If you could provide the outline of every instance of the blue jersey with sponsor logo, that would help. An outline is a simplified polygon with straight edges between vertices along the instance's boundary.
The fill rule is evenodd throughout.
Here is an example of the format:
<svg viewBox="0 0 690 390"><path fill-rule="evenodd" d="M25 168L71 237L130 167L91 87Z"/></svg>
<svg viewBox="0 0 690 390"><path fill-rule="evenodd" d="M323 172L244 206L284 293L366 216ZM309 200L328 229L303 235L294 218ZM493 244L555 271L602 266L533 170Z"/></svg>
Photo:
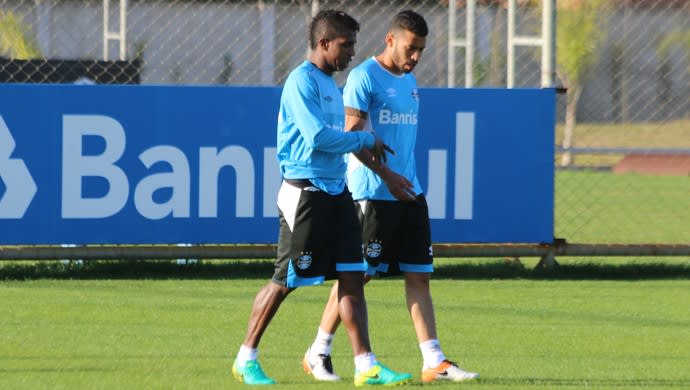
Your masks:
<svg viewBox="0 0 690 390"><path fill-rule="evenodd" d="M357 134L358 132L343 132L344 120L344 107L341 93L332 77L324 73L310 62L306 61L289 74L282 91L277 129L277 155L282 177L289 179L308 179L317 187L331 194L341 193L344 187L346 167L345 154L373 146L375 138L370 134Z"/></svg>
<svg viewBox="0 0 690 390"><path fill-rule="evenodd" d="M416 143L419 100L416 79L412 73L397 75L385 70L373 56L352 70L347 79L343 95L344 105L368 113L365 129L372 132L395 151L395 155L387 154L387 165L395 172L405 177L413 183L415 193L420 195L423 191L417 177L414 152ZM379 176L365 166L354 156L350 156L348 164L348 186L355 200L363 199L396 200Z"/></svg>

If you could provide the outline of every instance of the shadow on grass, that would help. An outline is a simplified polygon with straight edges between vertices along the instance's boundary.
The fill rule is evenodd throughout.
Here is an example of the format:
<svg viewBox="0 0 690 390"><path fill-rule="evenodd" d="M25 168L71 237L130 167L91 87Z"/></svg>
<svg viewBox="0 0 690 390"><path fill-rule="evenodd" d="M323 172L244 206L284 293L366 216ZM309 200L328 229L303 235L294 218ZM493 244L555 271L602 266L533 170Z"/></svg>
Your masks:
<svg viewBox="0 0 690 390"><path fill-rule="evenodd" d="M685 264L649 263L611 264L601 263L588 263L564 264L549 268L527 268L520 263L508 262L487 262L489 263L453 264L446 264L442 267L435 268L434 278L471 279L543 279L566 280L641 280L664 279L690 279L690 262Z"/></svg>
<svg viewBox="0 0 690 390"><path fill-rule="evenodd" d="M273 272L273 260L204 260L199 262L180 265L173 261L107 261L92 260L80 262L62 262L58 261L40 262L0 262L0 280L65 279L259 279L268 280ZM608 280L690 279L690 262L680 264L656 263L606 264L592 263L564 264L548 269L528 267L519 262L510 262L488 259L480 262L446 261L436 266L433 279L464 279L468 280L483 279Z"/></svg>

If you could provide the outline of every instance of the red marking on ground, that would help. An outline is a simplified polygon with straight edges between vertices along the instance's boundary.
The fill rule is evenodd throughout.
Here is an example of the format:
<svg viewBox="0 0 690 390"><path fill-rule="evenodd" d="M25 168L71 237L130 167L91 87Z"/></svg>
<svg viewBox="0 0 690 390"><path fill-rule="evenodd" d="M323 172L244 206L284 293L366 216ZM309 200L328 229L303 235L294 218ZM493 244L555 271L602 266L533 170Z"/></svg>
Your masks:
<svg viewBox="0 0 690 390"><path fill-rule="evenodd" d="M690 176L690 154L686 155L650 154L628 154L619 162L613 168L613 173L619 174L630 173L653 175Z"/></svg>

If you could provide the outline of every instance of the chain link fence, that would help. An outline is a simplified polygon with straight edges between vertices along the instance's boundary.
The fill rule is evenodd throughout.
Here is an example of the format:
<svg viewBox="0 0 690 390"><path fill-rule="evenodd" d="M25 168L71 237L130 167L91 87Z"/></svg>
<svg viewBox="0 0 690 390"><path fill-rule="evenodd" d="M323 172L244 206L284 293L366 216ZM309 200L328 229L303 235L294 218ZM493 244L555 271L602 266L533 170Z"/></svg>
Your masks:
<svg viewBox="0 0 690 390"><path fill-rule="evenodd" d="M569 93L558 97L556 176L556 235L571 242L612 244L631 243L690 244L690 35L690 0L557 0L557 29L556 84L567 88ZM449 73L449 0L388 1L230 0L202 1L180 0L0 0L0 82L75 82L204 85L280 85L291 69L304 60L307 50L307 24L317 9L340 8L352 14L361 24L354 63L380 52L389 18L400 9L413 8L425 16L431 28L424 57L416 71L420 87L466 85L465 72ZM465 32L468 3L474 7L474 45L471 68L474 87L505 87L507 83L509 0L456 0L456 31ZM539 87L541 78L540 47L522 46L515 49L515 87ZM516 0L515 33L529 37L540 33L542 0ZM454 47L459 70L467 52ZM335 76L343 84L347 71ZM496 156L508 163L510 156Z"/></svg>
<svg viewBox="0 0 690 390"><path fill-rule="evenodd" d="M567 97L561 97L557 138L558 145L556 187L556 235L572 242L678 244L690 244L690 0L605 1L589 0L583 1L559 2L558 19L558 60L559 78L568 89ZM582 4L589 5L589 10L582 10ZM574 70L581 72L574 78Z"/></svg>

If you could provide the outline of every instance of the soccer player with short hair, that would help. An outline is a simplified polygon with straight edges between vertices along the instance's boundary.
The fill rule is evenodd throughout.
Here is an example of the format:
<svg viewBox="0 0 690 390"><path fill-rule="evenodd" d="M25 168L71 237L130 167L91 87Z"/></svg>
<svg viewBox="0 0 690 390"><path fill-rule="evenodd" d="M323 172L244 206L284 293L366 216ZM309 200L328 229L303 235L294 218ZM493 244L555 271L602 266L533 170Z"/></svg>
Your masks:
<svg viewBox="0 0 690 390"><path fill-rule="evenodd" d="M346 117L346 131L352 133L373 132L397 152L384 164L374 165L367 151L354 152L357 158L350 158L348 170L348 185L352 191L363 230L363 247L369 267L367 280L377 273L400 272L404 274L407 305L416 333L423 359L421 378L424 383L439 380L463 381L477 378L479 374L464 371L455 363L448 360L441 349L436 332L435 316L429 284L434 265L427 203L416 173L414 152L417 134L419 98L415 76L411 74L421 57L425 47L428 28L424 18L414 11L405 10L395 16L385 37L386 46L382 53L366 60L350 72L344 90L344 98ZM340 321L337 309L337 282L331 293L320 324L316 339L305 354L302 366L318 380L334 380L338 378L333 369L330 357L332 339Z"/></svg>
<svg viewBox="0 0 690 390"><path fill-rule="evenodd" d="M258 361L258 345L264 332L285 298L298 287L324 283L325 279L337 276L336 309L347 330L355 358L355 384L394 385L411 381L411 375L390 370L378 362L370 347L363 283L365 267L361 251L361 230L351 195L345 184L346 163L344 158L347 153L367 150L371 165L378 166L391 150L372 134L363 132L343 132L345 117L342 96L332 76L333 72L345 70L353 56L359 24L350 16L342 11L326 10L318 13L312 21L309 31L311 50L309 58L290 73L282 90L277 129L277 155L283 180L278 196L280 224L277 259L272 279L256 295L250 317L247 332L232 367L233 375L242 383L253 385L275 384L275 380L267 376Z"/></svg>

